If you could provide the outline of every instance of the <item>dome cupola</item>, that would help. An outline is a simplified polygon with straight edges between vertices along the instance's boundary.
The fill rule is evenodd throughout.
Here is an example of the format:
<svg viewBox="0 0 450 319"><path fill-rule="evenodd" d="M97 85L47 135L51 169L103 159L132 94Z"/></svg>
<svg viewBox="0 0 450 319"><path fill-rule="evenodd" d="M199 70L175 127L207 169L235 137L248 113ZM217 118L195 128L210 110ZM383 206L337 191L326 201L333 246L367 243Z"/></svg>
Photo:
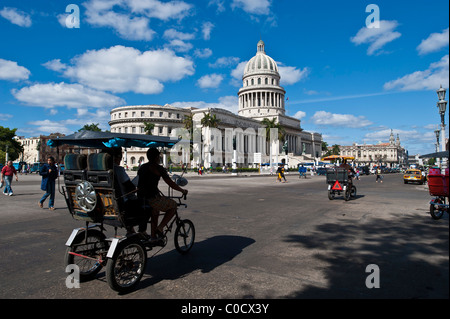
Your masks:
<svg viewBox="0 0 450 319"><path fill-rule="evenodd" d="M243 78L243 87L238 91L239 101L239 109L238 114L242 116L253 118L261 118L285 114L284 99L285 91L280 85L280 76L277 64L272 58L265 53L265 44L261 39L257 44L257 50L256 55L249 60L244 69Z"/></svg>
<svg viewBox="0 0 450 319"><path fill-rule="evenodd" d="M265 52L265 46L264 41L260 40L257 45L257 54L253 58L248 61L244 70L244 77L252 73L258 73L262 72L277 73L278 75L278 68L276 62L269 56Z"/></svg>

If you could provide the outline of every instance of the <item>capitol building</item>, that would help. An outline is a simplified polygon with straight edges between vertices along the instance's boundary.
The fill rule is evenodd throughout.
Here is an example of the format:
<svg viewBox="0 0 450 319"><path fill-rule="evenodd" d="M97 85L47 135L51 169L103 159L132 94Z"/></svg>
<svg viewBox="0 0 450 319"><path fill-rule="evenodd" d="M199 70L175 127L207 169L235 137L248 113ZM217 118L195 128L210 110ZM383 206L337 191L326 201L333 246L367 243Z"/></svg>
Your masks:
<svg viewBox="0 0 450 319"><path fill-rule="evenodd" d="M202 135L201 146L193 149L199 156L190 157L190 155L184 154L176 160L171 159L176 166L182 163L195 167L202 165L206 167L222 165L230 165L237 159L233 157L233 151L229 152L234 143L239 154L238 165L244 167L256 167L256 164L267 163L284 163L291 167L295 167L302 162L310 162L319 159L321 155L322 137L319 133L307 132L302 129L299 120L285 114L285 89L280 86L280 76L277 64L265 51L265 44L261 39L257 45L256 55L249 60L245 67L242 79L242 86L237 93L239 102L238 114L219 108L181 108L168 105L138 105L117 107L111 110L111 119L109 123L111 132L123 133L146 134L145 123L152 123L153 129L150 134L160 136L180 136L180 130L185 128L185 118L191 118L195 130L200 131ZM283 141L273 140L268 142L264 134L265 130L264 119L274 120L282 126L284 130ZM128 148L124 160L129 167L133 167L147 161L146 154L146 149L134 148ZM217 128L202 127L201 121L204 116L211 116L217 119Z"/></svg>

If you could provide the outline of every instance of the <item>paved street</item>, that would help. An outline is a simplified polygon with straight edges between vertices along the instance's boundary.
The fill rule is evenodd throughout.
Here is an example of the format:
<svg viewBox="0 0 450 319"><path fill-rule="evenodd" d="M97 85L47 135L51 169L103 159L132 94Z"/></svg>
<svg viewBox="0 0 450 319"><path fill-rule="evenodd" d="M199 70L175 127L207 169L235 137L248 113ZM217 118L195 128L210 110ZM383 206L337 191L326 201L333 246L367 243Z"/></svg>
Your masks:
<svg viewBox="0 0 450 319"><path fill-rule="evenodd" d="M1 195L0 200L0 270L0 298L115 298L121 299L166 298L188 299L257 298L449 298L449 218L447 214L440 220L432 220L428 212L429 194L423 185L404 185L400 174L385 175L383 184L375 183L375 176L364 176L355 183L358 189L357 198L346 203L342 196L330 201L327 196L325 177L317 176L299 180L297 175L287 175L288 183L277 183L274 177L233 177L220 175L198 176L191 173L189 181L188 209L181 209L181 216L192 220L196 228L196 242L191 252L185 256L179 255L174 248L172 235L166 248L148 261L146 272L137 290L125 295L120 295L109 289L103 269L95 280L81 284L80 289L68 289L65 284L64 245L73 228L84 225L70 217L62 196L58 193L54 212L37 207L43 192L39 189L40 177L35 175L19 176L19 182L12 182L15 196L9 197ZM366 288L366 279L371 273L366 271L366 266L376 264L379 268L380 288Z"/></svg>

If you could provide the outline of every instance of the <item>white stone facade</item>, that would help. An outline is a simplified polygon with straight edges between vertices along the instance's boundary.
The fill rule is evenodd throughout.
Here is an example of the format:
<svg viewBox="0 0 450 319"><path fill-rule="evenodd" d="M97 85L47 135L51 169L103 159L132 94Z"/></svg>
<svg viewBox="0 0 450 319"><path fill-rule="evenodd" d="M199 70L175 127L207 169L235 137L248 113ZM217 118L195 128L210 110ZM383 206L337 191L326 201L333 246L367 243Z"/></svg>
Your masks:
<svg viewBox="0 0 450 319"><path fill-rule="evenodd" d="M371 167L378 165L385 165L389 167L406 166L408 161L408 156L407 152L400 144L400 140L398 135L395 141L392 130L389 143L382 143L370 145L370 144L354 144L350 146L340 146L340 155L347 156L351 156L355 157L355 163L358 165L366 165Z"/></svg>

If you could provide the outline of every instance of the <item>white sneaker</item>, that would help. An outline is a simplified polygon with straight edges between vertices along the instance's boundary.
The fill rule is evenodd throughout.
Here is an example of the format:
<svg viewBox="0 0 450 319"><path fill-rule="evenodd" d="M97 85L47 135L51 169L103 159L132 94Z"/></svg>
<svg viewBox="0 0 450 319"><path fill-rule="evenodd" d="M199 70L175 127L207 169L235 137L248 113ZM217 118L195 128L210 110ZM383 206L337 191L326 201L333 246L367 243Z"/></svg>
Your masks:
<svg viewBox="0 0 450 319"><path fill-rule="evenodd" d="M9 194L4 192L2 193L6 196Z"/></svg>
<svg viewBox="0 0 450 319"><path fill-rule="evenodd" d="M13 196L13 195L12 191L10 194L9 192L9 196ZM5 195L6 195L6 194L5 193Z"/></svg>

